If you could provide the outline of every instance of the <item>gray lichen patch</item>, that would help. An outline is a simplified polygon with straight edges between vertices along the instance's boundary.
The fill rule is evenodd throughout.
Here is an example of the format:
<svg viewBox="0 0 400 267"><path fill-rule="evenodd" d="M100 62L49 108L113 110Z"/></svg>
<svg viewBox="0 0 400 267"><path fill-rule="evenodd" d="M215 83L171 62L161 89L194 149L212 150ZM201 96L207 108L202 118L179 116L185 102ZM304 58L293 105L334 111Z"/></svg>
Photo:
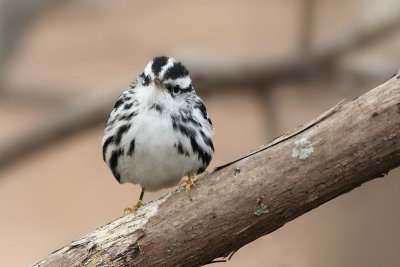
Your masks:
<svg viewBox="0 0 400 267"><path fill-rule="evenodd" d="M258 203L258 205L257 205L255 210L254 213L256 216L260 216L265 214L268 213L268 209L266 204L262 203Z"/></svg>
<svg viewBox="0 0 400 267"><path fill-rule="evenodd" d="M292 150L291 157L294 158L298 158L303 160L308 158L314 151L313 145L312 144L309 140L305 138L301 138L301 139L294 142L294 146Z"/></svg>

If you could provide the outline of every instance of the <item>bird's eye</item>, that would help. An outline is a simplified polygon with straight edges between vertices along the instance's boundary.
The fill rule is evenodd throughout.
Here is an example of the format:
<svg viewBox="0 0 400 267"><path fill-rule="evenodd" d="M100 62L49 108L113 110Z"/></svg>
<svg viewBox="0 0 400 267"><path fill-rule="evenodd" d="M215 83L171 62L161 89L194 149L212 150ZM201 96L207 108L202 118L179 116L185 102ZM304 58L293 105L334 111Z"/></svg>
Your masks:
<svg viewBox="0 0 400 267"><path fill-rule="evenodd" d="M178 86L174 86L173 90L173 94L176 95L180 93L180 87Z"/></svg>

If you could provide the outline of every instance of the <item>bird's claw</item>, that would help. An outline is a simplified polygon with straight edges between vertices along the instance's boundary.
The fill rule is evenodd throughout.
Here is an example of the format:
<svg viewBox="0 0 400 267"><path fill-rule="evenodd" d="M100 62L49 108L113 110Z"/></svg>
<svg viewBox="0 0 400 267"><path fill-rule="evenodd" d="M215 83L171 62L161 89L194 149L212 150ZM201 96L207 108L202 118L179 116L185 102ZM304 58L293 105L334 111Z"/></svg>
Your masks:
<svg viewBox="0 0 400 267"><path fill-rule="evenodd" d="M143 207L144 202L143 204L142 200L139 200L132 208L128 207L124 209L124 215L130 214L131 213L135 213L142 205Z"/></svg>
<svg viewBox="0 0 400 267"><path fill-rule="evenodd" d="M189 199L192 200L190 193L190 191L195 185L195 183L194 183L197 179L197 177L195 173L192 172L188 174L187 179L186 177L182 178L179 184L179 188L181 188L182 185L184 185L186 193Z"/></svg>

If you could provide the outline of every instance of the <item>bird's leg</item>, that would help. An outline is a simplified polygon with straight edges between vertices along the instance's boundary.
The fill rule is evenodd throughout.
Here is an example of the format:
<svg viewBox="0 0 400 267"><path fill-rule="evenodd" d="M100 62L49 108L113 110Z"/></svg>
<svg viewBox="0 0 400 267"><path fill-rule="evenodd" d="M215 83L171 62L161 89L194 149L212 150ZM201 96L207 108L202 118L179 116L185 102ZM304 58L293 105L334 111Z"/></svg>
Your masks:
<svg viewBox="0 0 400 267"><path fill-rule="evenodd" d="M145 188L142 188L142 189L139 200L138 201L132 208L128 207L124 209L124 213L125 215L131 213L135 212L144 204L142 200L143 200L143 199Z"/></svg>
<svg viewBox="0 0 400 267"><path fill-rule="evenodd" d="M193 172L189 172L187 176L187 179L186 177L182 178L179 184L179 188L183 185L185 186L185 190L190 200L192 200L190 193L191 188L196 185L194 183L197 179L197 177L195 173Z"/></svg>

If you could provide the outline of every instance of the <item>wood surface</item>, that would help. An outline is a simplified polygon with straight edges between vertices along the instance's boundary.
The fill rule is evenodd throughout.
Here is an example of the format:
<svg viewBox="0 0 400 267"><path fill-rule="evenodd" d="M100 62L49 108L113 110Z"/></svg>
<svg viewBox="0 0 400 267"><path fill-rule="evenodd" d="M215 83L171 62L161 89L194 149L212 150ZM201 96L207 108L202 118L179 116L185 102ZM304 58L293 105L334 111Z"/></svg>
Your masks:
<svg viewBox="0 0 400 267"><path fill-rule="evenodd" d="M288 222L328 201L349 191L374 178L383 177L392 169L400 165L400 72L388 81L356 99L336 106L311 122L283 136L242 158L200 178L192 192L192 202L187 197L184 191L174 191L154 201L147 203L135 213L117 219L59 250L32 266L197 266L209 263L218 258L222 259L246 244L281 227ZM238 126L239 131L246 130Z"/></svg>

